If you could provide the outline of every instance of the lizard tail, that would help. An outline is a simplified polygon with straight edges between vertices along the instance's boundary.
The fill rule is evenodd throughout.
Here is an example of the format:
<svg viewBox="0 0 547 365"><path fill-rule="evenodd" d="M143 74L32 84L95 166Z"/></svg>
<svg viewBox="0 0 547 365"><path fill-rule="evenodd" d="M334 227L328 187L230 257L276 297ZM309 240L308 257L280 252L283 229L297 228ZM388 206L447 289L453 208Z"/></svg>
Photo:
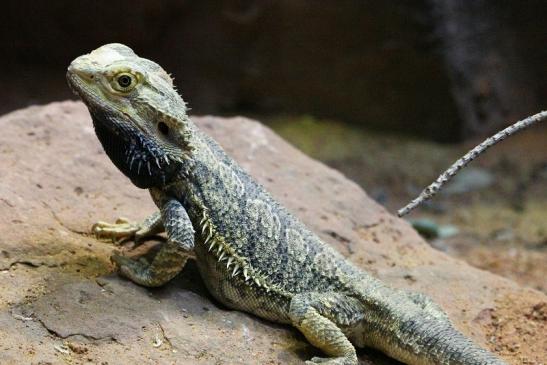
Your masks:
<svg viewBox="0 0 547 365"><path fill-rule="evenodd" d="M370 345L383 351L392 357L408 364L423 365L427 364L463 365L507 365L505 362L490 352L480 347L453 327L449 321L441 321L431 318L421 317L414 319L407 319L392 326L387 326L384 334L379 333L371 338L375 339ZM394 329L396 336L392 335Z"/></svg>

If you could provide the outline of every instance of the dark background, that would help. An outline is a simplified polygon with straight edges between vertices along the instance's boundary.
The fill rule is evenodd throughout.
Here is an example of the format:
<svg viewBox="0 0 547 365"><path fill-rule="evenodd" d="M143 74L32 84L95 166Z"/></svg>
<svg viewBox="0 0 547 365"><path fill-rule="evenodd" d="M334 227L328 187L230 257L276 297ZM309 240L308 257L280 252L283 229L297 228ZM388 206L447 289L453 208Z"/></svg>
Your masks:
<svg viewBox="0 0 547 365"><path fill-rule="evenodd" d="M121 42L130 46L140 55L156 61L175 76L180 91L196 114L241 114L255 116L290 114L332 118L370 128L410 134L439 141L458 141L467 137L485 135L524 116L539 111L547 95L547 28L545 20L547 2L543 1L446 0L420 1L311 0L99 1L20 1L4 1L1 14L0 113L31 104L73 98L65 84L64 71L72 59L105 43Z"/></svg>

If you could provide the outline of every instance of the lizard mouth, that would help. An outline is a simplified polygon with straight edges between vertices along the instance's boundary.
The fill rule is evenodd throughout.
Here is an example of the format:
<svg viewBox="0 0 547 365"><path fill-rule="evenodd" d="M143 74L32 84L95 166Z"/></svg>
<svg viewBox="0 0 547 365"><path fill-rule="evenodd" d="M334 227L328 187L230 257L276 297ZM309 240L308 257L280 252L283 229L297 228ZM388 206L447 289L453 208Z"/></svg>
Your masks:
<svg viewBox="0 0 547 365"><path fill-rule="evenodd" d="M78 96L90 109L99 107L106 108L111 110L112 108L105 104L103 99L98 95L96 91L86 85L82 80L81 76L69 70L66 74L67 82L69 87L74 95Z"/></svg>
<svg viewBox="0 0 547 365"><path fill-rule="evenodd" d="M160 187L168 184L181 168L181 163L170 158L168 154L151 138L143 131L135 126L128 115L109 106L92 90L85 87L85 83L76 75L69 72L66 77L73 92L82 99L88 108L92 117L95 132L105 151L116 167L134 183L137 187L142 188Z"/></svg>
<svg viewBox="0 0 547 365"><path fill-rule="evenodd" d="M82 96L83 90L84 87L82 82L78 76L74 73L70 71L67 71L66 76L67 82L69 87L73 93L74 95L78 96L83 100Z"/></svg>

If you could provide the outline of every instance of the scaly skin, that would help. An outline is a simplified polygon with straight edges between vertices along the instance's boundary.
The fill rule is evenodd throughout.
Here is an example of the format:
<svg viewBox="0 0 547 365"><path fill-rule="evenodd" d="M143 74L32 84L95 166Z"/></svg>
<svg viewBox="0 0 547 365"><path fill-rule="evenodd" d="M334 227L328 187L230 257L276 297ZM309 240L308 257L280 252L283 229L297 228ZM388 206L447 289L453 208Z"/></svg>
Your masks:
<svg viewBox="0 0 547 365"><path fill-rule="evenodd" d="M311 359L310 363L357 365L354 345L374 347L397 359L410 364L504 364L501 360L476 345L457 331L442 310L424 295L391 289L351 264L332 248L324 243L276 201L244 171L210 138L197 129L187 116L185 104L174 88L171 79L159 65L139 57L122 44L109 44L74 60L69 67L67 75L70 86L88 106L98 138L112 161L136 186L148 189L160 211L142 224L121 221L117 224L97 223L93 229L99 235L116 238L133 237L143 238L164 228L168 238L152 262L136 261L117 255L112 256L122 275L143 286L161 286L180 272L189 256L195 256L200 273L208 289L215 298L229 307L247 312L272 321L289 324L299 329L311 343L321 349L328 357Z"/></svg>

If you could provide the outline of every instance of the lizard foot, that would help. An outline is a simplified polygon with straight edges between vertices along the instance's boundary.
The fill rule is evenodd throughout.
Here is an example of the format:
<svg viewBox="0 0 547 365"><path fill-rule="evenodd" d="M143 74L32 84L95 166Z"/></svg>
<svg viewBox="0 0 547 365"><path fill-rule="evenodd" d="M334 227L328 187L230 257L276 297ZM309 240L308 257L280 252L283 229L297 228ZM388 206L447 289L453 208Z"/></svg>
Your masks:
<svg viewBox="0 0 547 365"><path fill-rule="evenodd" d="M315 365L319 364L326 365L356 365L357 363L356 359L352 357L350 358L346 357L326 358L318 357L314 357L310 360L306 361L306 364L311 365Z"/></svg>
<svg viewBox="0 0 547 365"><path fill-rule="evenodd" d="M139 224L135 222L131 222L124 218L118 218L114 224L109 223L100 221L94 224L91 229L92 233L94 233L97 238L110 239L114 242L118 244L128 239L132 239L141 228Z"/></svg>
<svg viewBox="0 0 547 365"><path fill-rule="evenodd" d="M125 277L136 283L147 286L151 282L151 278L149 274L150 263L144 258L142 258L135 260L129 257L121 255L116 251L111 257L111 261L117 266L120 274Z"/></svg>
<svg viewBox="0 0 547 365"><path fill-rule="evenodd" d="M186 252L181 251L179 247L169 241L162 245L154 258L149 262L143 257L136 260L126 256L121 255L120 253L115 251L111 257L111 261L118 267L119 274L142 286L151 287L157 287L165 284L179 273L184 266L189 256Z"/></svg>
<svg viewBox="0 0 547 365"><path fill-rule="evenodd" d="M99 238L103 238L110 239L114 242L119 244L127 240L134 238L136 246L140 244L148 237L153 236L162 232L164 228L161 219L161 213L158 211L148 217L143 221L139 223L130 221L124 218L118 218L114 224L100 221L94 224L91 229L94 234Z"/></svg>

